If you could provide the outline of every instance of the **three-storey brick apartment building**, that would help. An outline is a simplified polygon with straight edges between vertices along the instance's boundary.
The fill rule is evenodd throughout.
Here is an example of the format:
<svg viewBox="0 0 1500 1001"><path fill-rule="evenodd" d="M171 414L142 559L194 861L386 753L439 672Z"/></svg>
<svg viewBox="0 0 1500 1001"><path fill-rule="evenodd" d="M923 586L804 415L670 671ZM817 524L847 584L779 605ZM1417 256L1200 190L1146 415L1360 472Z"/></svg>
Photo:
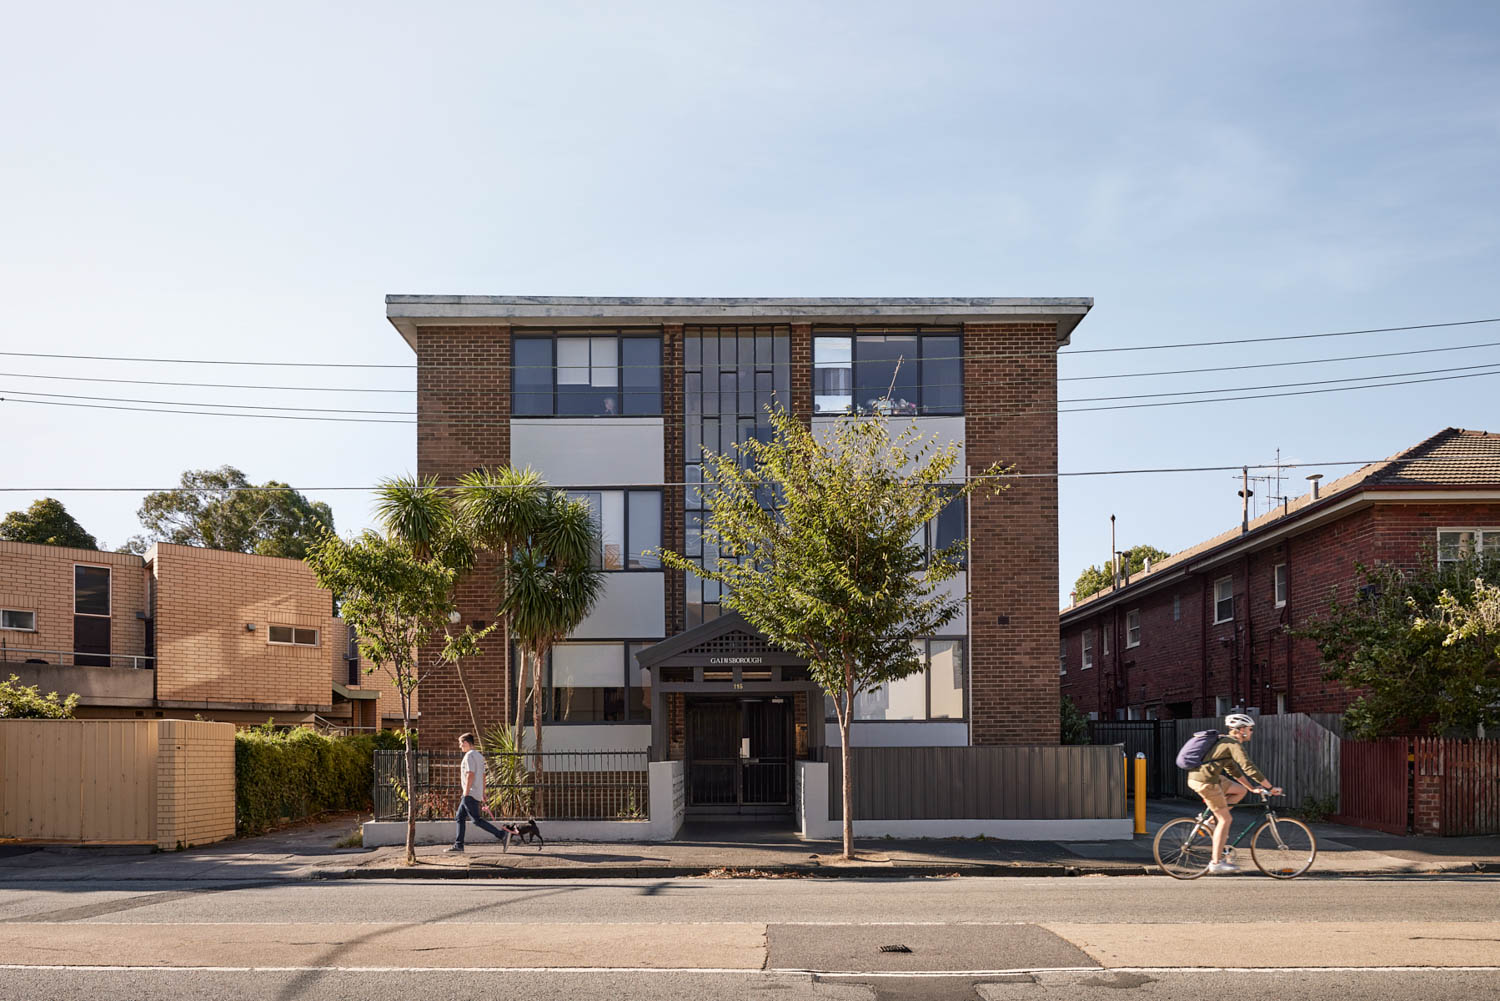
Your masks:
<svg viewBox="0 0 1500 1001"><path fill-rule="evenodd" d="M530 467L591 506L601 528L605 593L590 617L552 654L544 682L548 749L651 748L657 757L687 760L690 810L733 812L786 811L792 759L818 754L825 741L825 706L802 661L770 647L742 618L726 611L714 584L662 569L652 551L663 545L705 561L716 557L702 536L701 467L703 450L721 451L765 431L764 407L775 402L816 426L850 411L906 417L962 448L959 470L1003 461L1026 473L1056 474L1056 352L1092 305L1089 299L745 299L403 296L387 297L388 318L416 353L418 368L418 471L448 481L478 467ZM966 616L923 644L927 671L862 700L854 740L864 744L944 745L1057 742L1058 712L1051 597L1057 588L1057 491L1054 477L1027 478L1000 496L975 497L969 511L956 504L927 531L933 545L970 533L968 569L952 586L971 595ZM502 639L465 668L482 725L511 715L512 660ZM423 684L423 741L445 748L470 720L457 677L439 673ZM494 565L490 562L461 582L460 603L465 620L488 622L494 618ZM759 769L757 781L741 781L743 768Z"/></svg>
<svg viewBox="0 0 1500 1001"><path fill-rule="evenodd" d="M1292 638L1289 630L1327 608L1331 596L1347 602L1362 581L1358 565L1414 566L1425 560L1443 562L1477 550L1500 554L1500 434L1449 428L1395 455L1307 493L1268 514L1176 554L1116 587L1088 597L1061 612L1059 661L1061 692L1094 718L1181 718L1222 714L1235 705L1266 712L1343 712L1354 695L1324 676L1318 651L1312 641Z"/></svg>

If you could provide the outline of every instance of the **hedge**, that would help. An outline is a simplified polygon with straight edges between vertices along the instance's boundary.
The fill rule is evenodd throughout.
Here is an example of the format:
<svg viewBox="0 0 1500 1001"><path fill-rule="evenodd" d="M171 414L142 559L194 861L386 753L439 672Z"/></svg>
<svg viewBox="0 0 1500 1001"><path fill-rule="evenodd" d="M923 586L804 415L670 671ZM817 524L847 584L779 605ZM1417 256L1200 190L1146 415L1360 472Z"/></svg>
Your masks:
<svg viewBox="0 0 1500 1001"><path fill-rule="evenodd" d="M304 727L282 732L255 730L237 732L235 745L237 830L242 834L260 833L275 825L329 811L370 809L373 778L373 750L400 748L400 737L391 733L337 737L324 736Z"/></svg>

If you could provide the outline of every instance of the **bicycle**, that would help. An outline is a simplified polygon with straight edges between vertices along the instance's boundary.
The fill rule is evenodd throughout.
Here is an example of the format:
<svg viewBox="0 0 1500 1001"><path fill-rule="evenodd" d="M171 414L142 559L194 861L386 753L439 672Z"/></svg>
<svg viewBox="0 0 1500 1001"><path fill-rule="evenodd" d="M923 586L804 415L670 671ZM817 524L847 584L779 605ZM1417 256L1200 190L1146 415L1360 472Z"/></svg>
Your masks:
<svg viewBox="0 0 1500 1001"><path fill-rule="evenodd" d="M1266 807L1265 818L1250 823L1224 848L1224 861L1232 861L1234 849L1250 834L1250 852L1256 867L1271 878L1288 879L1303 875L1312 865L1317 853L1316 839L1309 827L1301 821L1277 816L1267 801L1269 793L1256 789ZM1212 811L1205 807L1196 817L1175 819L1160 827L1153 844L1153 851L1157 862L1169 876L1186 880L1199 878L1206 873L1212 857L1213 826L1206 822L1212 817Z"/></svg>

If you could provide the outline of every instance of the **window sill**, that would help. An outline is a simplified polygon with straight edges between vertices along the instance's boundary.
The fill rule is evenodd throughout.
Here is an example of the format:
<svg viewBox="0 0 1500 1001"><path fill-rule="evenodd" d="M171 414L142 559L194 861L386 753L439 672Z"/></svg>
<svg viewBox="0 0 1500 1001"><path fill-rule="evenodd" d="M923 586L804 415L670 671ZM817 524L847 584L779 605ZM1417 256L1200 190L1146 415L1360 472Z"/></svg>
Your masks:
<svg viewBox="0 0 1500 1001"><path fill-rule="evenodd" d="M1273 603L1273 608L1277 608L1277 609L1285 607L1288 603L1284 600Z"/></svg>

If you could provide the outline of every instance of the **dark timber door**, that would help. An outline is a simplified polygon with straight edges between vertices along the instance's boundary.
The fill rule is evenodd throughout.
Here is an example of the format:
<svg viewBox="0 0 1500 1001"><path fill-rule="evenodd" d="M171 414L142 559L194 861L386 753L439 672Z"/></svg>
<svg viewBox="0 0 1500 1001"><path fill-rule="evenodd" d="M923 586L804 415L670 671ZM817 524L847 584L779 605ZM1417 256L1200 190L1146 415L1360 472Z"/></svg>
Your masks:
<svg viewBox="0 0 1500 1001"><path fill-rule="evenodd" d="M786 813L790 807L792 754L791 699L690 699L686 706L689 807L699 813Z"/></svg>

